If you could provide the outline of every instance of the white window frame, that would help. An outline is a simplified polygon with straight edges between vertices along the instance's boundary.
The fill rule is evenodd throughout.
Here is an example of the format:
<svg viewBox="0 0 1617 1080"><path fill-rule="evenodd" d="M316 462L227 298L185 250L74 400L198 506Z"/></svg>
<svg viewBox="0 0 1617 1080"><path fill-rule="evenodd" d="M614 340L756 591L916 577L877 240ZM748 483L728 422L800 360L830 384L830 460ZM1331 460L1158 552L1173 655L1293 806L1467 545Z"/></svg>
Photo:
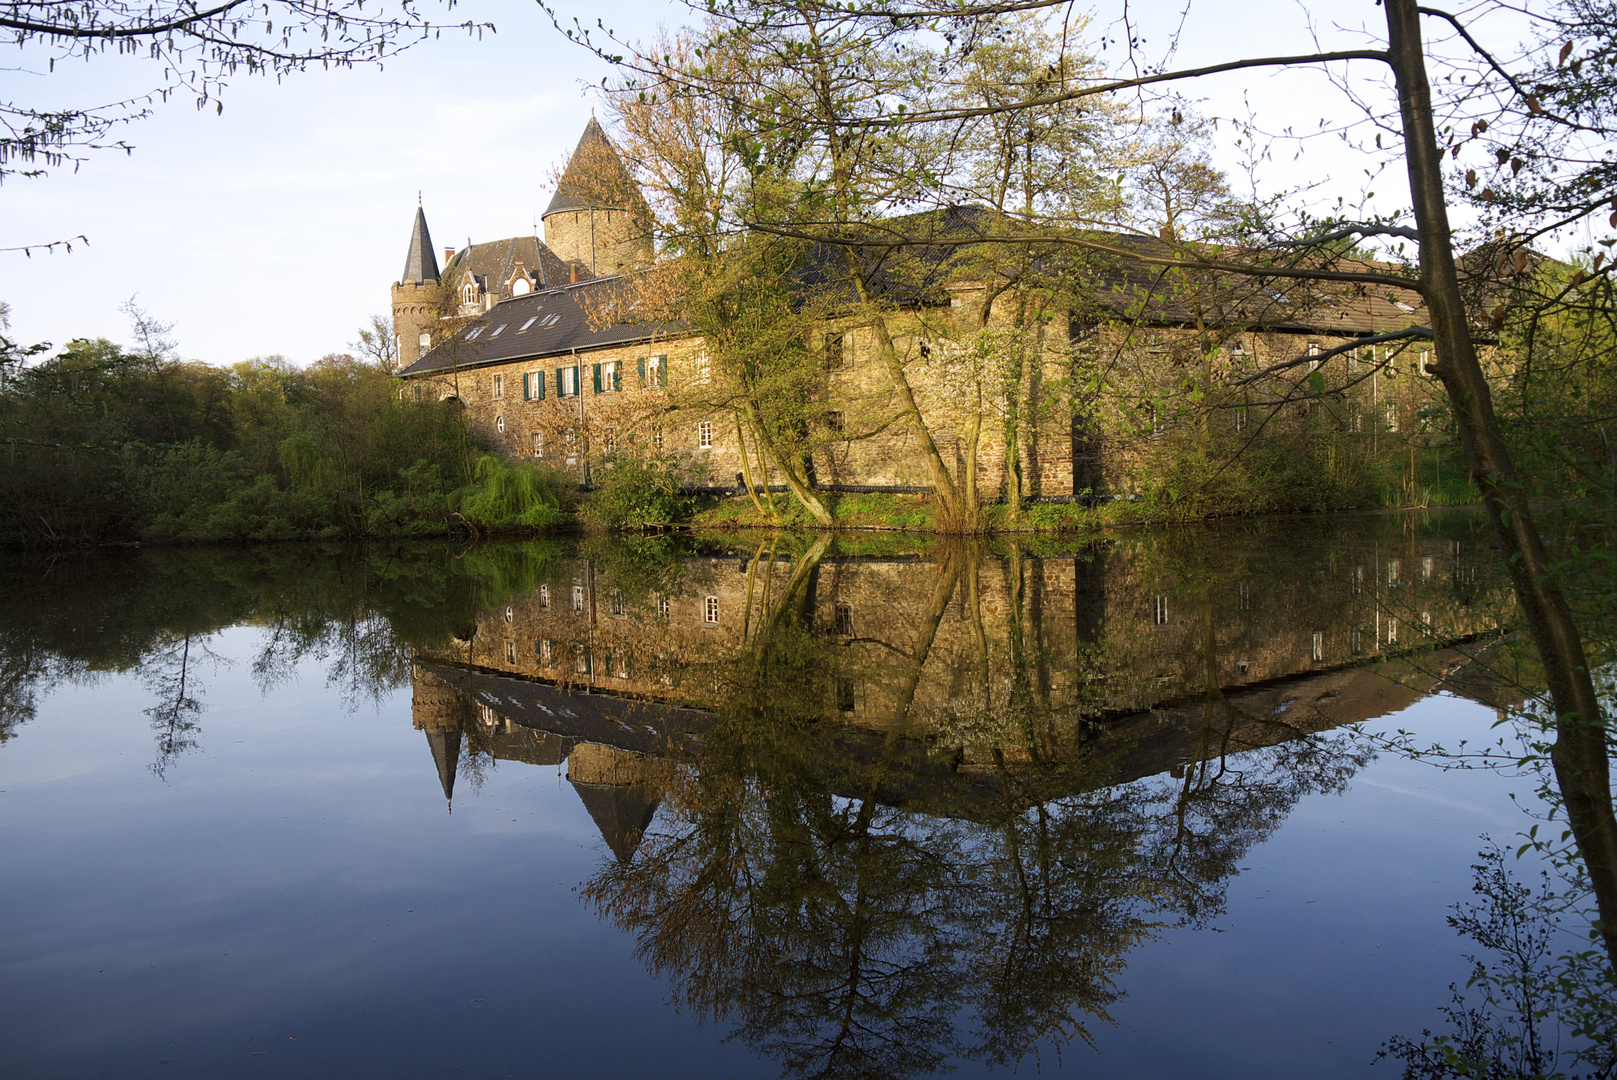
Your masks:
<svg viewBox="0 0 1617 1080"><path fill-rule="evenodd" d="M720 621L719 598L715 595L707 595L704 600L704 623L710 625L717 625Z"/></svg>
<svg viewBox="0 0 1617 1080"><path fill-rule="evenodd" d="M711 449L713 445L712 421L708 420L698 422L698 449Z"/></svg>

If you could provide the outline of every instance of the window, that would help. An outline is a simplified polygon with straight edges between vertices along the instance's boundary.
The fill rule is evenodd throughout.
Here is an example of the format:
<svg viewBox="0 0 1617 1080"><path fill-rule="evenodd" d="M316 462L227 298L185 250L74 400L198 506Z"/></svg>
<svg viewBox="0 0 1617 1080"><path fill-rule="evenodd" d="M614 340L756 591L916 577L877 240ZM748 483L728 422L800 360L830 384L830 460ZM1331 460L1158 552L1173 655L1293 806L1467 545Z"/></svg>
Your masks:
<svg viewBox="0 0 1617 1080"><path fill-rule="evenodd" d="M535 315L527 319L519 328L518 333L527 331L534 323L539 316Z"/></svg>
<svg viewBox="0 0 1617 1080"><path fill-rule="evenodd" d="M1398 423L1397 408L1395 404L1388 404L1385 408L1385 429L1387 432L1394 433L1398 431Z"/></svg>
<svg viewBox="0 0 1617 1080"><path fill-rule="evenodd" d="M497 432L503 434L505 431L505 423L503 415L497 415L495 422L495 427Z"/></svg>
<svg viewBox="0 0 1617 1080"><path fill-rule="evenodd" d="M1238 432L1244 431L1247 424L1247 415L1248 407L1243 405L1236 408L1233 415L1234 425L1234 430Z"/></svg>
<svg viewBox="0 0 1617 1080"><path fill-rule="evenodd" d="M1324 633L1321 631L1315 631L1312 636L1312 661L1321 663L1324 659Z"/></svg>
<svg viewBox="0 0 1617 1080"><path fill-rule="evenodd" d="M658 597L657 604L658 617L663 620L668 620L670 613L670 598L665 595Z"/></svg>
<svg viewBox="0 0 1617 1080"><path fill-rule="evenodd" d="M503 375L497 374L493 376L493 397L498 398L503 397Z"/></svg>
<svg viewBox="0 0 1617 1080"><path fill-rule="evenodd" d="M706 596L704 606L704 622L710 624L717 624L719 621L719 600L717 596Z"/></svg>
<svg viewBox="0 0 1617 1080"><path fill-rule="evenodd" d="M504 620L508 625L514 623L514 607L511 606L507 606L504 612Z"/></svg>
<svg viewBox="0 0 1617 1080"><path fill-rule="evenodd" d="M625 598L620 590L613 589L610 594L609 602L611 616L617 618L624 618L628 615Z"/></svg>
<svg viewBox="0 0 1617 1080"><path fill-rule="evenodd" d="M547 328L553 326L559 321L560 317L558 313L552 313L544 316L539 323L540 328Z"/></svg>
<svg viewBox="0 0 1617 1080"><path fill-rule="evenodd" d="M515 647L514 641L508 640L505 642L507 663L515 665L516 662Z"/></svg>
<svg viewBox="0 0 1617 1080"><path fill-rule="evenodd" d="M523 377L524 400L542 400L545 395L545 373L541 371L527 372Z"/></svg>
<svg viewBox="0 0 1617 1080"><path fill-rule="evenodd" d="M467 304L473 304L477 302L478 296L478 289L475 283L468 283L463 290L463 301Z"/></svg>
<svg viewBox="0 0 1617 1080"><path fill-rule="evenodd" d="M665 381L666 355L657 355L641 358L639 362L642 385L650 387L662 387L666 385Z"/></svg>
<svg viewBox="0 0 1617 1080"><path fill-rule="evenodd" d="M591 658L584 645L580 644L574 646L574 670L576 674L588 675L592 673Z"/></svg>
<svg viewBox="0 0 1617 1080"><path fill-rule="evenodd" d="M1168 597L1164 595L1156 595L1153 599L1153 615L1154 625L1166 625L1168 621Z"/></svg>
<svg viewBox="0 0 1617 1080"><path fill-rule="evenodd" d="M553 642L549 639L542 639L537 643L536 650L540 663L544 666L548 667L553 663L554 657L554 647Z"/></svg>
<svg viewBox="0 0 1617 1080"><path fill-rule="evenodd" d="M536 431L531 434L531 446L532 456L536 459L543 459L544 455L544 440L542 432Z"/></svg>
<svg viewBox="0 0 1617 1080"><path fill-rule="evenodd" d="M838 710L845 713L853 713L856 708L856 690L854 682L850 679L837 679L836 684L836 697Z"/></svg>
<svg viewBox="0 0 1617 1080"><path fill-rule="evenodd" d="M606 427L603 437L603 448L606 453L613 453L618 449L617 431L616 427Z"/></svg>
<svg viewBox="0 0 1617 1080"><path fill-rule="evenodd" d="M577 451L577 435L573 431L569 430L564 433L564 439L566 458L567 464L575 464Z"/></svg>
<svg viewBox="0 0 1617 1080"><path fill-rule="evenodd" d="M1432 377L1436 376L1435 363L1429 351L1423 351L1419 354L1418 363L1418 370L1425 376Z"/></svg>
<svg viewBox="0 0 1617 1080"><path fill-rule="evenodd" d="M1321 353L1321 347L1319 343L1315 342L1311 342L1307 344L1306 355L1311 358L1317 358ZM1318 370L1321 362L1317 359L1311 359L1308 367L1310 372Z"/></svg>
<svg viewBox="0 0 1617 1080"><path fill-rule="evenodd" d="M491 332L490 337L491 339L499 336L506 329L508 324L501 324Z"/></svg>
<svg viewBox="0 0 1617 1080"><path fill-rule="evenodd" d="M572 588L572 608L575 613L582 613L585 609L585 593L582 584L575 583Z"/></svg>
<svg viewBox="0 0 1617 1080"><path fill-rule="evenodd" d="M1348 405L1348 429L1350 433L1357 434L1362 432L1362 413L1360 403L1354 402Z"/></svg>
<svg viewBox="0 0 1617 1080"><path fill-rule="evenodd" d="M481 335L485 327L480 326L471 330L466 336L465 340L469 341L475 339Z"/></svg>
<svg viewBox="0 0 1617 1080"><path fill-rule="evenodd" d="M1241 582L1236 585L1237 597L1237 610L1244 612L1251 610L1251 595L1250 584L1246 582Z"/></svg>
<svg viewBox="0 0 1617 1080"><path fill-rule="evenodd" d="M697 364L697 381L703 383L709 381L711 373L710 360L705 354L698 357Z"/></svg>
<svg viewBox="0 0 1617 1080"><path fill-rule="evenodd" d="M431 336L429 332L424 332L419 335L418 343L419 347L424 349L431 347Z"/></svg>
<svg viewBox="0 0 1617 1080"><path fill-rule="evenodd" d="M1357 627L1350 628L1350 652L1355 656L1363 654L1363 633L1361 628Z"/></svg>
<svg viewBox="0 0 1617 1080"><path fill-rule="evenodd" d="M1386 564L1386 580L1388 585L1393 585L1399 582L1401 569L1400 560L1396 559L1389 559Z"/></svg>
<svg viewBox="0 0 1617 1080"><path fill-rule="evenodd" d="M1430 556L1422 558L1421 567L1421 575L1423 580L1429 580L1433 575L1435 568L1435 560Z"/></svg>
<svg viewBox="0 0 1617 1080"><path fill-rule="evenodd" d="M839 603L835 607L835 633L840 636L849 637L853 636L853 617L851 605Z"/></svg>
<svg viewBox="0 0 1617 1080"><path fill-rule="evenodd" d="M824 341L824 365L827 370L839 370L846 366L845 336L840 333L826 334Z"/></svg>
<svg viewBox="0 0 1617 1080"><path fill-rule="evenodd" d="M524 277L518 277L512 282L511 289L512 296L518 296L525 295L530 292L532 287L529 281Z"/></svg>
<svg viewBox="0 0 1617 1080"><path fill-rule="evenodd" d="M1397 635L1398 625L1396 620L1389 619L1387 631L1387 645L1396 645L1398 640Z"/></svg>
<svg viewBox="0 0 1617 1080"><path fill-rule="evenodd" d="M579 392L578 380L579 370L577 366L557 369L557 396L562 397L576 396Z"/></svg>
<svg viewBox="0 0 1617 1080"><path fill-rule="evenodd" d="M698 447L704 449L709 449L713 446L712 431L712 422L704 420L699 423L698 428Z"/></svg>
<svg viewBox="0 0 1617 1080"><path fill-rule="evenodd" d="M548 583L540 586L539 594L540 608L547 610L551 607L551 599L550 588Z"/></svg>
<svg viewBox="0 0 1617 1080"><path fill-rule="evenodd" d="M828 433L840 435L844 429L844 414L839 411L828 411L825 415L825 422Z"/></svg>
<svg viewBox="0 0 1617 1080"><path fill-rule="evenodd" d="M621 382L619 374L619 361L609 361L593 365L593 388L595 393L610 393L621 389Z"/></svg>

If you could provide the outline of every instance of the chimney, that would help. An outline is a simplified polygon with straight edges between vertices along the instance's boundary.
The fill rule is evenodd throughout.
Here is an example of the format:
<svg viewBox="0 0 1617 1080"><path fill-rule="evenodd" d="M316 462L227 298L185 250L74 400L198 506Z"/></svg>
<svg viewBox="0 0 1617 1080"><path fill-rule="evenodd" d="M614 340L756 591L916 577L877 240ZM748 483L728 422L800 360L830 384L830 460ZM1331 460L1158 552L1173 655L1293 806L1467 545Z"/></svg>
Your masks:
<svg viewBox="0 0 1617 1080"><path fill-rule="evenodd" d="M452 247L444 247L444 261L446 266L453 260L456 250Z"/></svg>
<svg viewBox="0 0 1617 1080"><path fill-rule="evenodd" d="M571 283L573 284L577 284L579 280L579 271L577 262L573 262L570 267Z"/></svg>

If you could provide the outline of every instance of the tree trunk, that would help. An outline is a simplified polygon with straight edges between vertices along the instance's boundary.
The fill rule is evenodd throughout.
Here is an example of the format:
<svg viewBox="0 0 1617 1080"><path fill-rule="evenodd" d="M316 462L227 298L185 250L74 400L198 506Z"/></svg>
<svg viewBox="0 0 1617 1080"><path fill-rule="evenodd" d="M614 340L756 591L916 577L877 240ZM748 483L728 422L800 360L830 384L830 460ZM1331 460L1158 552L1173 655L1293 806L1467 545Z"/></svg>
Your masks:
<svg viewBox="0 0 1617 1080"><path fill-rule="evenodd" d="M1607 954L1617 964L1617 823L1613 811L1605 729L1578 628L1548 559L1499 426L1465 312L1452 247L1441 172L1442 153L1437 144L1421 40L1417 0L1386 0L1390 60L1396 80L1406 145L1405 152L1419 241L1422 285L1435 337L1438 375L1446 389L1473 478L1483 496L1493 529L1506 557L1512 584L1542 663L1557 728L1552 760L1570 823L1596 895Z"/></svg>

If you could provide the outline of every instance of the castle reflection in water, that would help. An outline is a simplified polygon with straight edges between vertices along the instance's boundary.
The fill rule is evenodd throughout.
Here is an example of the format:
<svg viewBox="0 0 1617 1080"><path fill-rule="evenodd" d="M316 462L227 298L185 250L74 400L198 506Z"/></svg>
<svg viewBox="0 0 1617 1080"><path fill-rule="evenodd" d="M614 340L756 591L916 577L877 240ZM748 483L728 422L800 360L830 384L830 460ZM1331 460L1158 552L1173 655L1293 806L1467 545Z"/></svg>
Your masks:
<svg viewBox="0 0 1617 1080"><path fill-rule="evenodd" d="M413 724L425 733L446 799L479 759L562 767L615 856L627 863L681 769L701 769L716 725L743 742L787 722L807 768L830 793L853 799L873 793L888 807L960 818L992 814L1018 776L1061 774L1047 793L1104 787L1186 768L1394 712L1441 689L1499 705L1499 691L1478 660L1512 616L1508 588L1472 522L1419 531L1386 518L1342 522L1324 544L1316 527L1289 534L1273 527L1162 534L1033 553L1017 546L943 542L922 552L842 550L828 538L724 545L648 564L629 556L558 558L538 588L478 616L449 646L413 657Z"/></svg>

